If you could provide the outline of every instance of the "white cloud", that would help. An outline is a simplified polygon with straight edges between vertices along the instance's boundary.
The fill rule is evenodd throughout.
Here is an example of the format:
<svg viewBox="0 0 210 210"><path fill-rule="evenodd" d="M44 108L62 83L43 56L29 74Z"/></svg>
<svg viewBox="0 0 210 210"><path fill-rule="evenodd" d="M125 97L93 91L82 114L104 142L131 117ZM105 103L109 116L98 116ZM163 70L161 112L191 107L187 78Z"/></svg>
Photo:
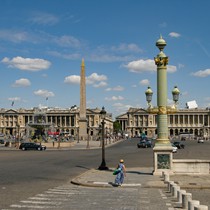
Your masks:
<svg viewBox="0 0 210 210"><path fill-rule="evenodd" d="M94 73L92 74L86 78L86 83L92 85L93 85L93 87L99 88L107 86L106 80L107 82L107 76L103 75L99 75L96 73Z"/></svg>
<svg viewBox="0 0 210 210"><path fill-rule="evenodd" d="M133 61L128 63L128 64L124 66L129 69L130 72L138 73L145 72L155 72L156 70L156 66L154 60L149 59L145 60L141 59L139 60Z"/></svg>
<svg viewBox="0 0 210 210"><path fill-rule="evenodd" d="M86 78L86 83L89 84L93 84L97 82L106 81L107 79L108 78L104 75L99 75L96 73L92 73L91 75Z"/></svg>
<svg viewBox="0 0 210 210"><path fill-rule="evenodd" d="M111 88L107 88L106 91L123 91L124 89L125 88L119 85L118 86Z"/></svg>
<svg viewBox="0 0 210 210"><path fill-rule="evenodd" d="M64 83L75 84L80 84L80 76L76 75L73 75L65 77L64 82Z"/></svg>
<svg viewBox="0 0 210 210"><path fill-rule="evenodd" d="M22 99L19 97L12 97L7 99L10 101L20 101Z"/></svg>
<svg viewBox="0 0 210 210"><path fill-rule="evenodd" d="M107 83L103 81L100 82L96 84L93 84L93 87L99 88L107 86Z"/></svg>
<svg viewBox="0 0 210 210"><path fill-rule="evenodd" d="M131 72L137 73L148 72L156 72L157 67L156 66L154 60L149 59L145 60L141 59L139 60L133 61L124 66L124 67L129 68L127 69ZM176 72L177 69L176 66L168 65L167 68L167 72L172 73Z"/></svg>
<svg viewBox="0 0 210 210"><path fill-rule="evenodd" d="M133 43L129 44L123 43L118 46L112 46L111 49L112 51L121 52L133 52L137 53L142 52L142 49L139 48L138 45L137 45Z"/></svg>
<svg viewBox="0 0 210 210"><path fill-rule="evenodd" d="M66 54L55 51L48 51L48 54L53 56L66 59L71 60L76 60L81 59L81 55L78 53L74 53Z"/></svg>
<svg viewBox="0 0 210 210"><path fill-rule="evenodd" d="M139 84L145 86L149 85L150 83L148 79L144 79L140 81Z"/></svg>
<svg viewBox="0 0 210 210"><path fill-rule="evenodd" d="M46 90L45 90L39 89L41 90L34 91L34 94L38 96L47 97L54 97L55 96L53 92Z"/></svg>
<svg viewBox="0 0 210 210"><path fill-rule="evenodd" d="M105 63L114 62L126 62L133 59L134 57L135 56L127 55L123 56L119 55L101 54L98 54L96 53L91 55L86 59L93 62L101 62Z"/></svg>
<svg viewBox="0 0 210 210"><path fill-rule="evenodd" d="M4 40L8 40L15 43L20 43L24 41L27 41L28 39L28 33L26 32L22 32L10 30L0 30L0 38Z"/></svg>
<svg viewBox="0 0 210 210"><path fill-rule="evenodd" d="M28 79L22 78L20 79L15 81L15 83L11 86L16 87L26 87L31 85L31 83Z"/></svg>
<svg viewBox="0 0 210 210"><path fill-rule="evenodd" d="M184 64L178 64L178 67L179 69L184 68Z"/></svg>
<svg viewBox="0 0 210 210"><path fill-rule="evenodd" d="M178 38L181 36L180 34L175 32L173 32L169 33L170 38L171 37Z"/></svg>
<svg viewBox="0 0 210 210"><path fill-rule="evenodd" d="M124 97L120 96L113 96L110 98L106 97L105 100L108 101L115 101L124 100Z"/></svg>
<svg viewBox="0 0 210 210"><path fill-rule="evenodd" d="M59 22L59 18L56 16L52 14L39 12L35 12L37 13L34 13L33 12L32 17L29 21L36 24L43 25L53 25Z"/></svg>
<svg viewBox="0 0 210 210"><path fill-rule="evenodd" d="M124 113L128 111L130 107L133 107L131 105L127 105L120 103L115 103L111 106L113 106L115 110L115 113L120 113L120 114Z"/></svg>
<svg viewBox="0 0 210 210"><path fill-rule="evenodd" d="M194 73L192 73L193 76L200 77L205 77L210 76L210 69L205 69L207 70L200 70Z"/></svg>
<svg viewBox="0 0 210 210"><path fill-rule="evenodd" d="M63 47L67 47L80 48L82 45L80 41L74 37L72 36L63 36L59 37L54 37L54 42Z"/></svg>
<svg viewBox="0 0 210 210"><path fill-rule="evenodd" d="M177 71L177 67L176 66L168 65L167 68L167 72L169 73L173 73Z"/></svg>
<svg viewBox="0 0 210 210"><path fill-rule="evenodd" d="M90 76L86 77L86 84L88 85L92 85L94 87L98 88L107 86L106 79L107 81L107 77L104 75L99 75L96 73L91 74ZM64 82L64 83L73 84L80 84L80 76L76 75L73 75L65 77Z"/></svg>
<svg viewBox="0 0 210 210"><path fill-rule="evenodd" d="M8 58L7 57L3 58L1 62L8 65L8 67L15 68L19 68L17 69L28 71L32 71L34 72L44 70L49 68L51 64L49 61L42 59L34 58L36 59L28 58L24 58L19 56L11 59L11 60Z"/></svg>
<svg viewBox="0 0 210 210"><path fill-rule="evenodd" d="M135 84L130 87L135 88L138 86L136 85Z"/></svg>

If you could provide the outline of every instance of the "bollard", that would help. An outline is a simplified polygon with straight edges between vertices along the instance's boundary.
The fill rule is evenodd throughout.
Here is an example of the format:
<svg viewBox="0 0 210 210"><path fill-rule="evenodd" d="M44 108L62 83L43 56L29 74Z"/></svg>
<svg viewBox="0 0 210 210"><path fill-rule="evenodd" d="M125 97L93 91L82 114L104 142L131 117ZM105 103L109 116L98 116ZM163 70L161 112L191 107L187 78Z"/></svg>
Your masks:
<svg viewBox="0 0 210 210"><path fill-rule="evenodd" d="M174 185L172 189L173 191L172 190L172 195L175 199L176 198L178 197L178 193L177 193L179 189L180 191L180 186L176 185Z"/></svg>
<svg viewBox="0 0 210 210"><path fill-rule="evenodd" d="M182 206L184 209L188 209L188 201L192 200L192 194L190 193L183 193L182 196Z"/></svg>
<svg viewBox="0 0 210 210"><path fill-rule="evenodd" d="M172 193L172 187L177 184L173 183L175 182L171 182L170 185L170 187L169 192Z"/></svg>
<svg viewBox="0 0 210 210"><path fill-rule="evenodd" d="M170 174L166 173L164 175L164 180L165 182L169 181L169 175Z"/></svg>
<svg viewBox="0 0 210 210"><path fill-rule="evenodd" d="M196 200L190 200L188 203L188 210L194 210L194 207L200 205L200 201Z"/></svg>
<svg viewBox="0 0 210 210"><path fill-rule="evenodd" d="M198 205L197 207L197 204L194 208L194 210L208 210L208 206L204 205Z"/></svg>
<svg viewBox="0 0 210 210"><path fill-rule="evenodd" d="M170 192L171 186L170 187L171 183L175 183L173 181L169 181L168 184L168 192Z"/></svg>
<svg viewBox="0 0 210 210"><path fill-rule="evenodd" d="M171 190L172 196L174 196L175 187L178 185L174 183L173 185L172 183Z"/></svg>
<svg viewBox="0 0 210 210"><path fill-rule="evenodd" d="M178 193L178 202L181 203L182 203L182 194L186 193L186 191L184 190L178 190L177 195Z"/></svg>

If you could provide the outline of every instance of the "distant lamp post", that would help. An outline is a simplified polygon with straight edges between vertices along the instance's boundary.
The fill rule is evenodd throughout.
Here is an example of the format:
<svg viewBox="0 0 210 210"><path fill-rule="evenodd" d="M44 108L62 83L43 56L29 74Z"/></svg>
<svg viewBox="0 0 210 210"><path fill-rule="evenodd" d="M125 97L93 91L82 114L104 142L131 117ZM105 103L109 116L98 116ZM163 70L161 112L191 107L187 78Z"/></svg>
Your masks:
<svg viewBox="0 0 210 210"><path fill-rule="evenodd" d="M20 124L17 124L17 133L16 137L17 141L16 144L16 148L19 148L20 140Z"/></svg>
<svg viewBox="0 0 210 210"><path fill-rule="evenodd" d="M104 107L102 107L102 109L100 113L102 121L101 123L102 125L102 160L101 164L98 169L101 170L108 170L108 167L106 166L105 157L105 148L104 137L105 127L104 129L105 122L105 120L104 122L106 116L106 112Z"/></svg>
<svg viewBox="0 0 210 210"><path fill-rule="evenodd" d="M87 123L87 133L88 135L86 148L89 149L90 147L89 140L90 142L90 133L89 135L90 130L89 121L87 121L88 125Z"/></svg>
<svg viewBox="0 0 210 210"><path fill-rule="evenodd" d="M77 127L77 143L81 143L79 141L79 127Z"/></svg>
<svg viewBox="0 0 210 210"><path fill-rule="evenodd" d="M165 40L160 36L156 43L156 45L160 51L158 55L154 59L155 63L157 67L157 107L152 107L152 104L151 104L153 92L149 86L145 92L146 98L148 105L147 112L151 114L157 114L157 138L155 143L155 147L153 148L154 154L154 174L157 175L161 174L165 170L173 173L172 166L172 161L173 157L172 152L172 146L168 136L168 114L172 114L177 112L177 103L179 99L180 92L176 85L172 92L174 104L173 106L167 106L167 70L168 58L163 51L166 44Z"/></svg>

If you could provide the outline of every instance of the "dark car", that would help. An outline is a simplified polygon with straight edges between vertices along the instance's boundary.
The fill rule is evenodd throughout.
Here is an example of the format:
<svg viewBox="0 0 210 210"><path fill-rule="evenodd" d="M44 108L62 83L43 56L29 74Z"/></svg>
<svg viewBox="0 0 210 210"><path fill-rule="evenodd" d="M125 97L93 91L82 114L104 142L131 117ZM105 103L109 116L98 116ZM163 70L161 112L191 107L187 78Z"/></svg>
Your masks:
<svg viewBox="0 0 210 210"><path fill-rule="evenodd" d="M0 139L0 144L4 144L5 143L3 139Z"/></svg>
<svg viewBox="0 0 210 210"><path fill-rule="evenodd" d="M179 149L184 149L185 147L185 145L183 143L179 142L173 142L174 145Z"/></svg>
<svg viewBox="0 0 210 210"><path fill-rule="evenodd" d="M152 142L149 140L142 140L144 141L140 141L137 145L138 148L151 148L152 146Z"/></svg>
<svg viewBox="0 0 210 210"><path fill-rule="evenodd" d="M46 146L35 143L27 142L29 143L21 143L19 147L19 149L24 150L37 150L41 151L42 150L46 150Z"/></svg>

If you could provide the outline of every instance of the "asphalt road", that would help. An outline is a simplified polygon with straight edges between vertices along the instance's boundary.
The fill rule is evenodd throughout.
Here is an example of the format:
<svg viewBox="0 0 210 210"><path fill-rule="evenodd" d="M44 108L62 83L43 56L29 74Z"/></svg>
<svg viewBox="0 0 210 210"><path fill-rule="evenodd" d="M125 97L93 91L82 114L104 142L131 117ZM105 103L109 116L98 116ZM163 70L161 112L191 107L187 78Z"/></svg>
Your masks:
<svg viewBox="0 0 210 210"><path fill-rule="evenodd" d="M57 151L53 150L41 151L23 151L19 150L15 151L4 151L0 149L0 201L1 199L0 207L5 208L18 201L42 192L50 188L69 183L72 178L91 168L98 168L101 162L101 149L93 150L79 150ZM106 162L108 167L115 167L119 160L123 158L127 167L151 167L153 164L153 152L151 148L143 149L136 146L138 140L136 139L124 141L106 149ZM174 158L203 159L210 159L210 155L209 151L210 147L210 142L206 142L203 144L199 144L195 141L185 141L186 146L185 149L178 150L178 154L174 154Z"/></svg>

